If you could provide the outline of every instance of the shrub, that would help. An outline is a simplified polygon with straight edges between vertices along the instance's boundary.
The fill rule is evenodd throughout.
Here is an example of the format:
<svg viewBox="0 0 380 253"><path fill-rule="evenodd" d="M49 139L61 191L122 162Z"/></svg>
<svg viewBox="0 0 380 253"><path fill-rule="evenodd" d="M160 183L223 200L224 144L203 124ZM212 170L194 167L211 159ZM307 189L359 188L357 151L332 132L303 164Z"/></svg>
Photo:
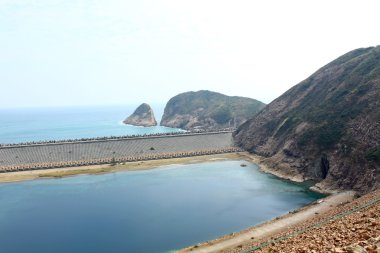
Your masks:
<svg viewBox="0 0 380 253"><path fill-rule="evenodd" d="M230 108L226 106L220 106L212 113L211 117L219 124L223 124L227 123L232 119L233 115Z"/></svg>
<svg viewBox="0 0 380 253"><path fill-rule="evenodd" d="M318 133L316 137L316 142L320 149L327 149L331 148L341 139L343 131L343 124L340 122L336 122L329 124L325 124L320 127Z"/></svg>
<svg viewBox="0 0 380 253"><path fill-rule="evenodd" d="M341 138L343 134L344 125L339 121L334 122L326 123L319 126L309 129L302 134L299 138L297 142L299 146L303 147L309 142L315 142L319 149L322 150L330 149L331 148L338 143Z"/></svg>
<svg viewBox="0 0 380 253"><path fill-rule="evenodd" d="M366 154L366 159L372 161L377 162L375 163L380 164L380 146L378 146L374 148L368 150Z"/></svg>

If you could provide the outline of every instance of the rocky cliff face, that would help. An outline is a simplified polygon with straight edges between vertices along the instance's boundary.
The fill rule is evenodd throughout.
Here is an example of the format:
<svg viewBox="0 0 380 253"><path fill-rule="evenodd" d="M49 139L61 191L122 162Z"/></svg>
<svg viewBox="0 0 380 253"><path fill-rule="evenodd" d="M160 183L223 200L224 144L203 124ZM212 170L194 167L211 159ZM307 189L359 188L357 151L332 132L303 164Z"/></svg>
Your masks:
<svg viewBox="0 0 380 253"><path fill-rule="evenodd" d="M146 127L155 126L157 125L157 123L154 116L152 108L147 104L143 103L135 110L133 114L123 121L123 123L138 126L142 126Z"/></svg>
<svg viewBox="0 0 380 253"><path fill-rule="evenodd" d="M214 129L238 126L253 116L266 105L261 102L253 99L242 97L231 97L219 93L203 90L202 91L182 93L170 99L165 108L163 116L160 124L163 126L186 129Z"/></svg>
<svg viewBox="0 0 380 253"><path fill-rule="evenodd" d="M313 179L320 180L319 187L327 189L352 189L365 192L379 187L380 183L380 46L373 48L357 49L346 54L325 66L304 81L290 89L271 103L255 116L240 127L234 135L237 144L249 151L267 157L265 162L282 173L286 173L290 175L303 175L305 179Z"/></svg>

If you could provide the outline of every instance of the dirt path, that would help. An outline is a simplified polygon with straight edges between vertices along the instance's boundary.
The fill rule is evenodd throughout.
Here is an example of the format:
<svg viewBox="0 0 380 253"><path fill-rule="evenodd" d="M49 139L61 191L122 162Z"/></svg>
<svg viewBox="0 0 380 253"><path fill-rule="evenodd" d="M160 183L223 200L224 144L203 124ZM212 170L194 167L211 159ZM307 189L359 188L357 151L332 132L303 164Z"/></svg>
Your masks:
<svg viewBox="0 0 380 253"><path fill-rule="evenodd" d="M304 222L318 214L322 214L343 203L350 201L354 199L354 192L349 191L336 194L323 199L323 202L319 201L318 204L308 206L299 210L298 212L285 215L279 218L249 229L235 235L229 236L199 245L178 251L179 252L187 252L208 253L221 252L226 249L233 248L252 240L259 240L270 236L286 230L289 227Z"/></svg>

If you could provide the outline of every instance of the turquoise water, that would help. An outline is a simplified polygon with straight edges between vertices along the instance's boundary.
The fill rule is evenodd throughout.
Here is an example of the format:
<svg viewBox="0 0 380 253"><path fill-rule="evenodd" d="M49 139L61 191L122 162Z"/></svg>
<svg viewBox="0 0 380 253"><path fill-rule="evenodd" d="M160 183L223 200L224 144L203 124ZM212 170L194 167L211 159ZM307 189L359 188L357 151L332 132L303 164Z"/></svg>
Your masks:
<svg viewBox="0 0 380 253"><path fill-rule="evenodd" d="M279 180L272 176L259 172L256 165L250 163L246 168L239 165L244 161L222 161L209 163L185 165L175 165L147 171L123 172L99 175L87 175L58 179L47 179L16 183L0 184L0 238L1 252L24 253L66 253L70 252L113 253L165 252L194 244L249 227L310 203L319 197L299 186Z"/></svg>
<svg viewBox="0 0 380 253"><path fill-rule="evenodd" d="M146 134L179 131L179 129L168 128L159 126L155 127L138 127L125 125L121 122L134 111L137 106L110 106L106 107L85 107L53 108L12 109L4 109L0 110L0 143L15 143L33 141L73 139L95 137L128 135L137 134ZM153 107L158 123L163 113L163 105Z"/></svg>

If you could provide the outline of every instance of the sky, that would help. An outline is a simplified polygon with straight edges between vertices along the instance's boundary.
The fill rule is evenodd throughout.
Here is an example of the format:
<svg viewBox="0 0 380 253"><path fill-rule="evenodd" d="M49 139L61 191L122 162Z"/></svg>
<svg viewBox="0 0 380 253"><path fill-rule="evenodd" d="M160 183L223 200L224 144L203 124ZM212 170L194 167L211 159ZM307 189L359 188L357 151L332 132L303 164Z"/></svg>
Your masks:
<svg viewBox="0 0 380 253"><path fill-rule="evenodd" d="M0 108L105 105L137 105L143 102L164 104L172 97L183 92L205 89L233 95L250 97L268 103L296 84L305 79L319 68L343 54L356 48L380 45L380 35L378 26L380 22L380 0L264 0L114 0L0 0Z"/></svg>

